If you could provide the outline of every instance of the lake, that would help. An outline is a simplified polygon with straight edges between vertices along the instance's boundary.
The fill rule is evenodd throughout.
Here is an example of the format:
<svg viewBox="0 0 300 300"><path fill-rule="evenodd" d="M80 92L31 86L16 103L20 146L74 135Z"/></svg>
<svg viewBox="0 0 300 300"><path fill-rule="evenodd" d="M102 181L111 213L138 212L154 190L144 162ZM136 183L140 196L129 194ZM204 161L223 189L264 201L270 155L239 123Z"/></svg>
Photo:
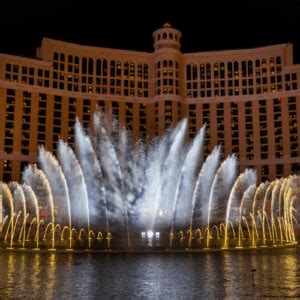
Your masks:
<svg viewBox="0 0 300 300"><path fill-rule="evenodd" d="M122 299L206 299L276 297L288 297L295 298L300 297L300 248L282 248L278 249L268 249L233 251L223 251L192 253L157 253L145 254L129 253L125 254L107 253L90 253L8 252L4 251L0 252L0 270L1 274L0 287L0 298L52 299L103 299L107 298Z"/></svg>

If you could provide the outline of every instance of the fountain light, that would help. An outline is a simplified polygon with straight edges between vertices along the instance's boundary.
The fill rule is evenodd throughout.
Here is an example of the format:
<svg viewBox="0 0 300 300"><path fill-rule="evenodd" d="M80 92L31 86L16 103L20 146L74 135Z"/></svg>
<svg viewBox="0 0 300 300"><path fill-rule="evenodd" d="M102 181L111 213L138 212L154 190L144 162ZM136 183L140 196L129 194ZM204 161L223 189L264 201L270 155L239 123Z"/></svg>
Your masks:
<svg viewBox="0 0 300 300"><path fill-rule="evenodd" d="M154 235L153 231L149 230L148 232L147 230L147 238L152 239Z"/></svg>

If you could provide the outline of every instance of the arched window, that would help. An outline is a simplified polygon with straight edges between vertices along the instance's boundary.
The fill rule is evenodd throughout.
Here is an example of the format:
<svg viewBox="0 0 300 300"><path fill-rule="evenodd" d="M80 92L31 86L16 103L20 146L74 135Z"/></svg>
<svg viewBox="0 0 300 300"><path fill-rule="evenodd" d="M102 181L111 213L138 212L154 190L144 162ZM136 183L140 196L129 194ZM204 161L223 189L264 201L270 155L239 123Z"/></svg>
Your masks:
<svg viewBox="0 0 300 300"><path fill-rule="evenodd" d="M111 61L110 64L110 76L113 77L115 76L115 61Z"/></svg>
<svg viewBox="0 0 300 300"><path fill-rule="evenodd" d="M89 75L93 75L93 59L91 58L89 58L88 69L88 71Z"/></svg>
<svg viewBox="0 0 300 300"><path fill-rule="evenodd" d="M225 78L225 64L226 63L222 62L220 64L220 78Z"/></svg>
<svg viewBox="0 0 300 300"><path fill-rule="evenodd" d="M161 39L161 35L159 33L158 38L159 41Z"/></svg>
<svg viewBox="0 0 300 300"><path fill-rule="evenodd" d="M167 39L167 33L163 33L163 39Z"/></svg>
<svg viewBox="0 0 300 300"><path fill-rule="evenodd" d="M227 70L228 78L232 78L233 74L233 70L231 69L233 69L233 65L232 62L228 62L227 65Z"/></svg>
<svg viewBox="0 0 300 300"><path fill-rule="evenodd" d="M173 34L171 32L169 35L169 39L173 39Z"/></svg>
<svg viewBox="0 0 300 300"><path fill-rule="evenodd" d="M161 61L157 62L157 68L158 70L161 66L161 62L159 62Z"/></svg>
<svg viewBox="0 0 300 300"><path fill-rule="evenodd" d="M124 64L124 75L127 79L129 75L129 64L130 63L126 62Z"/></svg>
<svg viewBox="0 0 300 300"><path fill-rule="evenodd" d="M74 56L70 55L68 57L68 63L73 63L73 57Z"/></svg>
<svg viewBox="0 0 300 300"><path fill-rule="evenodd" d="M164 60L163 63L163 67L166 68L168 64L167 60Z"/></svg>
<svg viewBox="0 0 300 300"><path fill-rule="evenodd" d="M60 59L61 61L65 61L65 57L64 53L61 53L60 55Z"/></svg>
<svg viewBox="0 0 300 300"><path fill-rule="evenodd" d="M220 64L216 63L214 65L214 78L217 79L219 78L219 65Z"/></svg>
<svg viewBox="0 0 300 300"><path fill-rule="evenodd" d="M104 60L103 61L103 76L107 76L107 69L108 63L106 59Z"/></svg>
<svg viewBox="0 0 300 300"><path fill-rule="evenodd" d="M117 61L116 66L116 73L117 77L121 77L122 66L121 61Z"/></svg>
<svg viewBox="0 0 300 300"><path fill-rule="evenodd" d="M200 64L200 79L203 80L205 79L205 65L204 64Z"/></svg>
<svg viewBox="0 0 300 300"><path fill-rule="evenodd" d="M281 58L282 57L278 56L276 58L276 64L281 64Z"/></svg>
<svg viewBox="0 0 300 300"><path fill-rule="evenodd" d="M135 65L132 61L130 64L130 79L134 79L135 75Z"/></svg>
<svg viewBox="0 0 300 300"><path fill-rule="evenodd" d="M144 64L144 78L145 80L148 79L148 72L149 68L148 64Z"/></svg>
<svg viewBox="0 0 300 300"><path fill-rule="evenodd" d="M143 78L143 66L140 62L137 67L138 68L137 71L138 74L137 75L138 78L141 79Z"/></svg>
<svg viewBox="0 0 300 300"><path fill-rule="evenodd" d="M58 58L59 56L57 52L54 52L53 57L54 60L58 60Z"/></svg>
<svg viewBox="0 0 300 300"><path fill-rule="evenodd" d="M249 59L247 63L248 65L248 76L251 77L253 76L253 62L250 60Z"/></svg>
<svg viewBox="0 0 300 300"><path fill-rule="evenodd" d="M193 65L192 70L192 78L193 80L197 80L197 66L195 65Z"/></svg>
<svg viewBox="0 0 300 300"><path fill-rule="evenodd" d="M242 77L246 77L247 76L247 72L246 61L242 61Z"/></svg>
<svg viewBox="0 0 300 300"><path fill-rule="evenodd" d="M210 63L207 63L206 66L206 79L211 79L211 67Z"/></svg>
<svg viewBox="0 0 300 300"><path fill-rule="evenodd" d="M235 78L238 78L239 74L239 65L237 61L235 62L234 63L234 74Z"/></svg>
<svg viewBox="0 0 300 300"><path fill-rule="evenodd" d="M260 67L260 60L258 58L256 61L256 67Z"/></svg>
<svg viewBox="0 0 300 300"><path fill-rule="evenodd" d="M87 73L87 59L86 58L82 58L82 73L85 74Z"/></svg>
<svg viewBox="0 0 300 300"><path fill-rule="evenodd" d="M169 60L169 67L172 68L173 68L173 61L171 60Z"/></svg>
<svg viewBox="0 0 300 300"><path fill-rule="evenodd" d="M79 57L77 56L75 56L74 62L75 64L79 64Z"/></svg>
<svg viewBox="0 0 300 300"><path fill-rule="evenodd" d="M101 60L99 59L97 59L96 64L96 75L99 76L101 75Z"/></svg>
<svg viewBox="0 0 300 300"><path fill-rule="evenodd" d="M191 80L191 65L187 65L186 68L186 78L187 80Z"/></svg>

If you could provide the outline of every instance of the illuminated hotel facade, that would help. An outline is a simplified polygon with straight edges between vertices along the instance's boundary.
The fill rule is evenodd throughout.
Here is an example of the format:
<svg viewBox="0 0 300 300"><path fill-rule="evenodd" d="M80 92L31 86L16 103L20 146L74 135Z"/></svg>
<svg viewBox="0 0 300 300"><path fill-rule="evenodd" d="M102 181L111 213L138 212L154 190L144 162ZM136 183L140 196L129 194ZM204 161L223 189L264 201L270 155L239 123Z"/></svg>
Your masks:
<svg viewBox="0 0 300 300"><path fill-rule="evenodd" d="M153 34L155 50L151 53L111 49L85 46L44 38L41 46L37 50L37 58L33 59L5 54L0 54L0 181L20 180L21 172L27 164L36 162L38 149L38 145L44 144L49 151L56 152L56 143L61 138L72 145L74 141L74 123L77 115L86 128L97 106L108 114L108 120L114 115L120 123L132 131L134 137L149 140L156 135L162 135L169 126L175 125L184 117L188 118L188 132L191 139L206 122L207 130L205 139L206 155L212 150L215 145L222 144L223 157L235 152L239 159L240 172L247 167L255 167L260 180L271 179L299 172L300 168L300 65L293 65L293 49L290 43L251 49L191 53L181 53L180 48L181 33L166 23L163 28L156 30Z"/></svg>

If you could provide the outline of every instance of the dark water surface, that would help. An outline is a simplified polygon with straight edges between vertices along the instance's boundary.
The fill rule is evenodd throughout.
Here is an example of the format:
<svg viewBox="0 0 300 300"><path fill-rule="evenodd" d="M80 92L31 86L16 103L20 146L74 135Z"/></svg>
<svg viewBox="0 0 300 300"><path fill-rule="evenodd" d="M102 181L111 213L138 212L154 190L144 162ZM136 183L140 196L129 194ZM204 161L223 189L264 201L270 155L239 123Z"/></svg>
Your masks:
<svg viewBox="0 0 300 300"><path fill-rule="evenodd" d="M264 297L293 298L300 298L300 248L290 248L288 249L275 249L236 251L228 251L181 254L176 253L172 254L163 253L147 254L120 254L80 253L44 253L0 252L0 298L51 299L103 299L107 298L120 299L209 299L240 298L244 299ZM255 272L254 287L252 276ZM257 270L252 273L253 268Z"/></svg>

